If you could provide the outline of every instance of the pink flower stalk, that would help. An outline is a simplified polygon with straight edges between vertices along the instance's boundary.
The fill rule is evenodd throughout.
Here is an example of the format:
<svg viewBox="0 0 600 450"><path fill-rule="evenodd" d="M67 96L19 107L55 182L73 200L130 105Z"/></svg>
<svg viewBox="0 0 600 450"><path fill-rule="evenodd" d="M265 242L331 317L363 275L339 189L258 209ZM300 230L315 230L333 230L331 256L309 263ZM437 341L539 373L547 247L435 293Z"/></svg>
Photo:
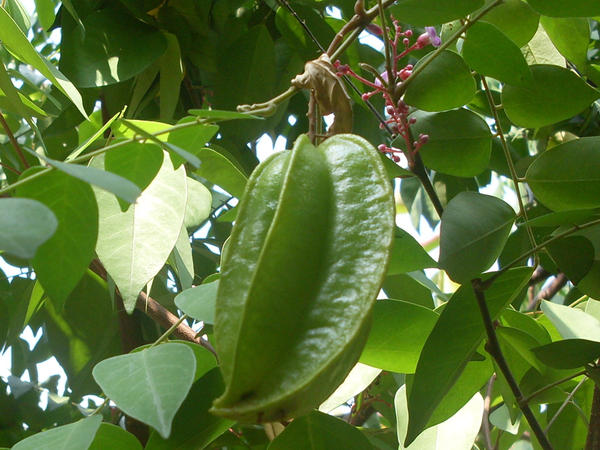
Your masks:
<svg viewBox="0 0 600 450"><path fill-rule="evenodd" d="M413 163L414 157L423 145L427 143L429 136L421 134L414 141L410 131L410 126L416 122L416 118L409 118L409 106L401 99L395 104L393 91L412 75L413 65L409 64L398 69L398 61L409 53L423 48L428 45L441 46L441 40L437 34L434 27L426 27L426 32L419 36L412 46L410 42L413 35L412 30L403 31L398 21L393 19L393 38L389 38L389 43L392 54L392 61L391 74L393 79L389 80L389 74L387 70L383 71L374 81L370 81L354 72L348 65L343 65L337 60L334 65L338 76L349 75L374 90L361 94L364 101L377 94L381 94L385 101L386 123L380 125L381 128L388 127L394 135L400 135L406 143L404 150L382 144L378 146L379 150L387 154L396 162L400 161L400 154L405 154L409 165ZM384 30L382 34L389 37L389 30ZM379 34L377 29L373 29L372 32ZM398 50L401 44L403 50Z"/></svg>

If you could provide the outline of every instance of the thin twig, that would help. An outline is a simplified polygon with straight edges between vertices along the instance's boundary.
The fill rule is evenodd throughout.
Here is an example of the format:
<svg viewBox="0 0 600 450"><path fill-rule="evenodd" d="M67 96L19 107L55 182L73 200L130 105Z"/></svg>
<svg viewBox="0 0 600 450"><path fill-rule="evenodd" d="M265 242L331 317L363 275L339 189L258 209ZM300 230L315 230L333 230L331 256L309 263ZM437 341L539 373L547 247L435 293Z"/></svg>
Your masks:
<svg viewBox="0 0 600 450"><path fill-rule="evenodd" d="M572 399L577 391L583 384L588 379L585 376L575 387L569 394L565 400L561 405L555 414L548 423L544 431L547 432L567 405Z"/></svg>
<svg viewBox="0 0 600 450"><path fill-rule="evenodd" d="M23 154L22 150L4 117L4 116L0 111L0 122L11 144L25 169L30 167L28 163Z"/></svg>
<svg viewBox="0 0 600 450"><path fill-rule="evenodd" d="M321 53L325 53L325 50L316 37L307 25L304 19L300 18L294 9L290 5L287 0L278 0L278 2L284 6L293 16L304 30L305 32L315 44L317 46Z"/></svg>
<svg viewBox="0 0 600 450"><path fill-rule="evenodd" d="M497 106L494 101L491 91L485 79L485 76L481 76L481 79L488 102L495 121L496 128L498 136L500 139L506 161L510 172L517 198L520 214L525 220L525 226L530 243L533 248L537 245L531 227L528 223L528 217L527 212L523 203L519 186L518 177L514 163L504 135L498 113Z"/></svg>
<svg viewBox="0 0 600 450"><path fill-rule="evenodd" d="M547 391L550 389L570 380L586 374L585 370L576 373L569 376L556 381L539 389L521 400L522 404L527 404L534 398L542 393Z"/></svg>
<svg viewBox="0 0 600 450"><path fill-rule="evenodd" d="M600 225L600 218L580 225L576 225L569 229L552 237L533 248L522 254L510 262L484 282L483 287L485 290L501 275L524 259L534 254L543 249L550 244L562 238L580 230L591 227L596 225Z"/></svg>
<svg viewBox="0 0 600 450"><path fill-rule="evenodd" d="M532 430L536 436L541 447L545 450L551 450L552 446L532 411L527 404L521 402L523 395L517 382L512 373L502 352L485 298L484 290L481 279L474 279L472 283L473 290L480 310L487 336L487 344L486 349L495 361L498 366L517 401Z"/></svg>

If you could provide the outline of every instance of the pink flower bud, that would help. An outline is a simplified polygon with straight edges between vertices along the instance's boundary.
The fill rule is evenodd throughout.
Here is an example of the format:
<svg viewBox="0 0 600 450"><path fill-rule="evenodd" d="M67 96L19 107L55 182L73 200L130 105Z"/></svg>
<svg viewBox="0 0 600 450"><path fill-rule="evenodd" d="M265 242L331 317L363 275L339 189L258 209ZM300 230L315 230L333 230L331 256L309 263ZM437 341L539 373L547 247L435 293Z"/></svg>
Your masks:
<svg viewBox="0 0 600 450"><path fill-rule="evenodd" d="M413 33L413 31L409 29L410 30L406 30L403 34L408 38L412 37Z"/></svg>
<svg viewBox="0 0 600 450"><path fill-rule="evenodd" d="M380 36L384 35L383 34L383 30L377 25L371 23L366 27L368 31L375 35Z"/></svg>

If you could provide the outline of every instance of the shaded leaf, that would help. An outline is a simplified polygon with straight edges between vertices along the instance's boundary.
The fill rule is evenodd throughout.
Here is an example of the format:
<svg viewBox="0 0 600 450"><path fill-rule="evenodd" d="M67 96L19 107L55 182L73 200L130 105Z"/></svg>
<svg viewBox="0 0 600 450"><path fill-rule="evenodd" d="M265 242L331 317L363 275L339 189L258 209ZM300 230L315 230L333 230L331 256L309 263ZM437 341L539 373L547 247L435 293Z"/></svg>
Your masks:
<svg viewBox="0 0 600 450"><path fill-rule="evenodd" d="M157 30L130 16L111 9L104 9L92 13L83 19L85 32L82 38L81 28L76 27L63 31L61 50L61 68L77 86L84 88L109 85L129 79L141 72L160 57L166 51L167 43L164 36Z"/></svg>
<svg viewBox="0 0 600 450"><path fill-rule="evenodd" d="M73 290L83 275L94 255L98 229L98 209L92 189L88 184L59 171L52 171L21 186L17 191L17 195L40 201L51 209L58 221L58 226L54 235L39 248L32 262L37 278L59 311L69 293ZM22 177L28 177L40 169L30 169L24 173Z"/></svg>
<svg viewBox="0 0 600 450"><path fill-rule="evenodd" d="M580 367L584 367L587 363L592 363L600 357L600 342L581 339L565 339L531 349L536 357L545 364L551 367L559 369L568 369Z"/></svg>
<svg viewBox="0 0 600 450"><path fill-rule="evenodd" d="M178 308L189 316L205 323L210 324L214 324L215 305L219 283L218 280L206 284L202 284L193 288L184 290L175 297L175 303Z"/></svg>
<svg viewBox="0 0 600 450"><path fill-rule="evenodd" d="M337 418L314 410L309 414L296 419L268 445L268 450L329 450L333 448L343 448L349 450L362 450L371 449L372 446L364 435L354 427Z"/></svg>
<svg viewBox="0 0 600 450"><path fill-rule="evenodd" d="M588 85L572 71L554 65L534 65L530 67L533 77L533 82L522 86L505 85L502 94L502 102L505 112L514 124L528 128L537 128L567 119L579 113L594 101L600 97L600 93Z"/></svg>
<svg viewBox="0 0 600 450"><path fill-rule="evenodd" d="M201 165L194 173L221 187L234 196L238 198L242 197L246 184L247 178L230 160L220 153L214 150L207 148L203 148L197 154L202 163Z"/></svg>
<svg viewBox="0 0 600 450"><path fill-rule="evenodd" d="M472 69L483 75L495 78L502 82L515 85L519 85L532 81L532 75L520 48L493 25L484 23L475 23L468 31L462 49L462 56Z"/></svg>
<svg viewBox="0 0 600 450"><path fill-rule="evenodd" d="M411 81L406 90L404 100L408 104L425 111L442 111L460 107L468 103L476 93L476 84L467 65L460 55L450 51L444 51ZM419 60L415 67L415 71L432 53Z"/></svg>
<svg viewBox="0 0 600 450"><path fill-rule="evenodd" d="M433 413L448 391L456 381L485 336L485 330L471 285L464 285L457 290L446 305L425 344L418 362L412 387L408 400L410 418L407 436L407 442L414 440L426 426ZM508 271L498 278L485 293L486 299L491 317L495 319L502 311L519 293L529 279L532 269L528 268L516 268ZM456 325L460 323L460 333L457 333Z"/></svg>
<svg viewBox="0 0 600 450"><path fill-rule="evenodd" d="M109 423L102 423L99 428L88 450L103 450L107 449L116 450L142 450L142 446L137 438L132 434L120 427Z"/></svg>
<svg viewBox="0 0 600 450"><path fill-rule="evenodd" d="M600 15L600 4L594 0L570 0L566 2L562 0L528 0L528 2L531 6L533 8L541 14L552 17L579 17Z"/></svg>
<svg viewBox="0 0 600 450"><path fill-rule="evenodd" d="M538 27L539 15L525 2L521 0L505 0L488 12L480 21L491 23L503 32L508 37L520 48L527 44L535 34Z"/></svg>
<svg viewBox="0 0 600 450"><path fill-rule="evenodd" d="M600 164L600 154L597 150L600 142L600 137L584 137L552 148L544 152L534 160L527 171L526 178L537 199L550 208L556 211L595 208L600 206L600 175L596 169Z"/></svg>
<svg viewBox="0 0 600 450"><path fill-rule="evenodd" d="M444 269L453 280L462 283L469 281L491 266L500 254L506 241L515 218L515 213L510 206L498 198L473 192L463 192L454 197L448 204L443 214L442 219L440 241L440 267Z"/></svg>
<svg viewBox="0 0 600 450"><path fill-rule="evenodd" d="M477 9L483 5L484 0L454 0L450 1L444 0L399 0L390 9L391 14L398 18L401 18L402 22L409 23L413 25L424 26L444 23L464 17L469 13Z"/></svg>

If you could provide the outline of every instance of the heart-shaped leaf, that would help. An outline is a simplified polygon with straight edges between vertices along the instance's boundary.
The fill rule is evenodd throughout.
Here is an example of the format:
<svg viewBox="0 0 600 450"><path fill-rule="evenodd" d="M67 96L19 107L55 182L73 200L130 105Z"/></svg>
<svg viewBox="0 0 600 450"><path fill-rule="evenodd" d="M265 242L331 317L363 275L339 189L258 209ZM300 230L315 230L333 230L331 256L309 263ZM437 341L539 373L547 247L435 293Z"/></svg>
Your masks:
<svg viewBox="0 0 600 450"><path fill-rule="evenodd" d="M76 422L51 429L31 436L19 442L12 447L13 450L32 450L49 449L64 450L87 449L94 439L96 433L102 422L102 416L97 414Z"/></svg>
<svg viewBox="0 0 600 450"><path fill-rule="evenodd" d="M109 398L116 403L119 408L129 415L153 427L166 439L170 435L173 418L186 397L194 380L196 362L193 351L183 344L175 343L168 343L133 353L106 359L95 366L92 373L94 378Z"/></svg>

